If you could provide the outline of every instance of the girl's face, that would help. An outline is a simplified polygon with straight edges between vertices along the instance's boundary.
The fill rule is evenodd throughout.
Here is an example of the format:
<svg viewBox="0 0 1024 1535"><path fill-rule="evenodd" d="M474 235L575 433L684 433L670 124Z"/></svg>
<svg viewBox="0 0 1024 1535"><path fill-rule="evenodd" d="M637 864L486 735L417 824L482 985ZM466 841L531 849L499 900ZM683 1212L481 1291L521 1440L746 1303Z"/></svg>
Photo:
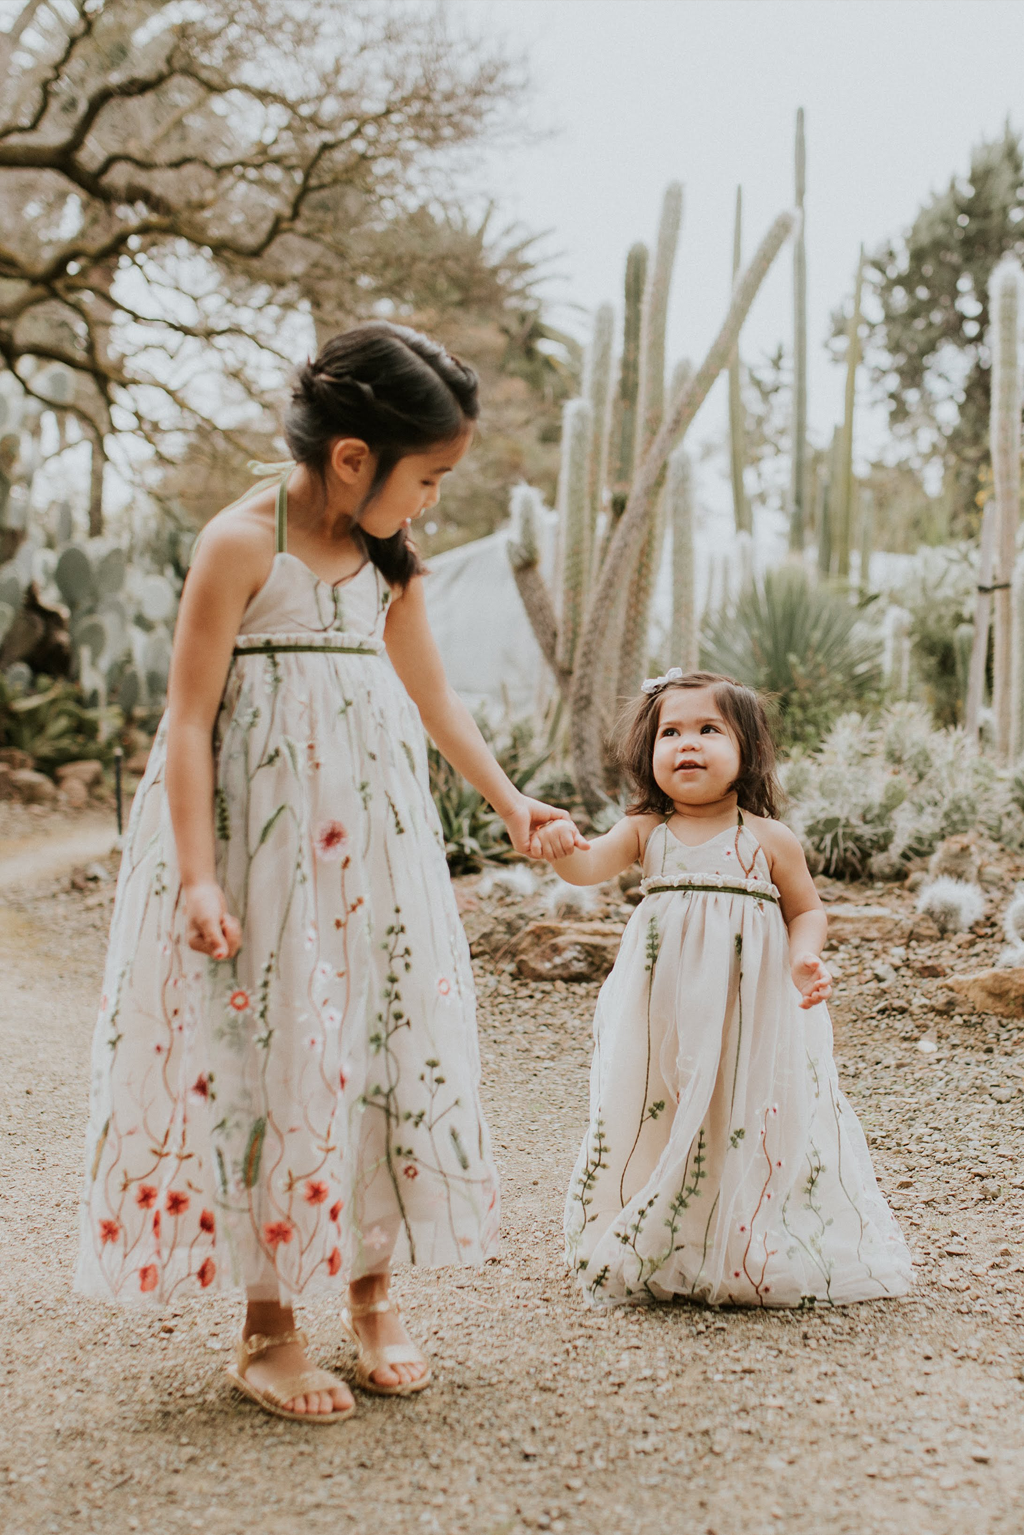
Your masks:
<svg viewBox="0 0 1024 1535"><path fill-rule="evenodd" d="M653 774L658 787L674 802L680 805L705 805L727 797L741 770L741 754L737 736L718 710L712 688L668 688L662 697L653 754Z"/></svg>
<svg viewBox="0 0 1024 1535"><path fill-rule="evenodd" d="M471 438L467 432L453 442L401 458L395 466L381 490L359 519L360 527L373 537L386 539L413 522L438 503L443 476L451 472L467 451ZM374 465L371 457L366 467L366 491L372 484Z"/></svg>

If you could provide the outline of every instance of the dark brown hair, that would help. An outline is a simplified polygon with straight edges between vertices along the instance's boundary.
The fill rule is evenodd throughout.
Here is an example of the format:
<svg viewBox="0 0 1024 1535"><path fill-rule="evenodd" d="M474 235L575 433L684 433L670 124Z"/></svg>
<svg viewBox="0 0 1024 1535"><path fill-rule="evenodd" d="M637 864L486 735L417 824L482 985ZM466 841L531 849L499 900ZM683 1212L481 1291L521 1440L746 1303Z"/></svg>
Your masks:
<svg viewBox="0 0 1024 1535"><path fill-rule="evenodd" d="M285 435L293 458L323 479L333 440L348 436L365 442L377 459L373 481L358 515L363 513L381 491L400 458L458 440L479 415L478 382L475 371L425 335L410 328L381 320L360 324L328 341L317 356L299 371L285 423ZM388 538L377 538L357 529L368 556L391 585L405 586L423 567L414 543L404 528Z"/></svg>
<svg viewBox="0 0 1024 1535"><path fill-rule="evenodd" d="M618 731L617 756L635 791L626 813L669 815L673 803L657 784L653 770L653 756L663 700L672 689L712 689L716 706L736 736L740 753L740 772L732 787L736 793L740 810L777 819L781 810L782 792L775 775L775 750L764 705L755 691L723 675L697 671L680 676L653 692L641 694L624 712Z"/></svg>

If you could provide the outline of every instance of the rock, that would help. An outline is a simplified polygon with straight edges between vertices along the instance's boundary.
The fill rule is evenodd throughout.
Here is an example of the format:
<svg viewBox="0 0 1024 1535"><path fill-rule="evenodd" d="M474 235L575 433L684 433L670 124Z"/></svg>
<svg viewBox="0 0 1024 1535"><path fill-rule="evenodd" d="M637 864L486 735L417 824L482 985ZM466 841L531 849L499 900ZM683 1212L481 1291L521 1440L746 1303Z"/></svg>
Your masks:
<svg viewBox="0 0 1024 1535"><path fill-rule="evenodd" d="M28 769L18 769L11 772L9 781L16 797L26 804L49 804L56 800L57 790L53 781L44 774Z"/></svg>
<svg viewBox="0 0 1024 1535"><path fill-rule="evenodd" d="M495 959L507 958L515 939L527 925L528 919L522 912L512 911L499 915L477 931L468 933L471 954L474 958L485 956ZM467 929L472 925L467 923Z"/></svg>
<svg viewBox="0 0 1024 1535"><path fill-rule="evenodd" d="M947 966L936 960L926 960L915 963L913 967L914 973L921 978L938 978L946 976L948 972Z"/></svg>
<svg viewBox="0 0 1024 1535"><path fill-rule="evenodd" d="M977 882L980 866L976 834L966 833L949 837L938 844L930 859L928 871L932 879L945 876L972 883Z"/></svg>
<svg viewBox="0 0 1024 1535"><path fill-rule="evenodd" d="M992 969L948 977L947 984L955 996L959 1005L966 1010L994 1014L1001 1017L1024 1018L1024 967Z"/></svg>
<svg viewBox="0 0 1024 1535"><path fill-rule="evenodd" d="M31 754L21 749L10 747L0 749L0 763L5 764L13 770L34 769L34 759Z"/></svg>
<svg viewBox="0 0 1024 1535"><path fill-rule="evenodd" d="M889 908L878 905L859 905L838 902L829 905L827 913L828 925L828 940L830 945L844 943L855 939L876 940L902 938L905 933L905 925L902 919Z"/></svg>
<svg viewBox="0 0 1024 1535"><path fill-rule="evenodd" d="M124 768L127 773L141 777L146 771L150 754L149 749L133 752L124 762Z"/></svg>
<svg viewBox="0 0 1024 1535"><path fill-rule="evenodd" d="M69 780L74 779L82 783L87 791L102 779L103 765L101 761L93 759L86 759L62 764L56 771L57 784L65 789Z"/></svg>
<svg viewBox="0 0 1024 1535"><path fill-rule="evenodd" d="M601 979L610 971L617 955L622 931L620 926L601 922L573 922L537 921L525 928L515 946L517 971L526 979L540 980L584 981Z"/></svg>
<svg viewBox="0 0 1024 1535"><path fill-rule="evenodd" d="M87 786L80 778L69 776L65 780L62 786L63 795L68 806L75 809L83 807L89 801L89 792Z"/></svg>
<svg viewBox="0 0 1024 1535"><path fill-rule="evenodd" d="M4 762L0 762L0 800L7 800L15 798L15 791L11 783L12 770L8 764Z"/></svg>
<svg viewBox="0 0 1024 1535"><path fill-rule="evenodd" d="M643 894L639 885L624 889L623 895L625 901L634 906L639 904L643 899Z"/></svg>

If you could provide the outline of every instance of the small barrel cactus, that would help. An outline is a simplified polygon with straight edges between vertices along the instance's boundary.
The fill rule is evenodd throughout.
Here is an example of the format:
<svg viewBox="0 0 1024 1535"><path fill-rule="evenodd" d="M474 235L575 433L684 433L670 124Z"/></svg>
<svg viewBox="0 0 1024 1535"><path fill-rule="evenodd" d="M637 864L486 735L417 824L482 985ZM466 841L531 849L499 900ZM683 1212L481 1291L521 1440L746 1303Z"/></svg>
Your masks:
<svg viewBox="0 0 1024 1535"><path fill-rule="evenodd" d="M917 910L924 915L930 916L942 933L965 931L984 916L986 904L983 893L978 885L947 876L940 876L923 887L916 902Z"/></svg>

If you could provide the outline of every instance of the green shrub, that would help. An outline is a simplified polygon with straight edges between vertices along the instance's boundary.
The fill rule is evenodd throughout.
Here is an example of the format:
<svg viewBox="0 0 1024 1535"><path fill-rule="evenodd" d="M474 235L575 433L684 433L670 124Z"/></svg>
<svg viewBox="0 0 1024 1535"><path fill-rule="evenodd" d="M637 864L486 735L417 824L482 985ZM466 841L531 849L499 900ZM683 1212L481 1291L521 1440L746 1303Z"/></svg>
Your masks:
<svg viewBox="0 0 1024 1535"><path fill-rule="evenodd" d="M431 790L440 819L449 868L454 875L479 870L485 860L504 861L516 857L503 823L483 798L447 761L428 739L428 755ZM507 740L495 748L494 732L482 721L477 722L500 764L516 787L525 792L550 755L549 750L537 755L533 748L534 731L530 724L522 722L513 725Z"/></svg>
<svg viewBox="0 0 1024 1535"><path fill-rule="evenodd" d="M109 763L117 737L100 740L101 710L87 706L80 685L64 680L53 682L42 676L35 678L35 688L23 690L14 686L0 673L0 746L17 748L30 754L40 770L52 774L63 763L84 758L96 758Z"/></svg>
<svg viewBox="0 0 1024 1535"><path fill-rule="evenodd" d="M842 711L881 700L880 637L868 627L858 609L826 587L811 584L802 570L785 567L767 572L760 583L749 586L729 608L706 625L702 640L702 664L757 689L769 700L778 746L815 745Z"/></svg>

